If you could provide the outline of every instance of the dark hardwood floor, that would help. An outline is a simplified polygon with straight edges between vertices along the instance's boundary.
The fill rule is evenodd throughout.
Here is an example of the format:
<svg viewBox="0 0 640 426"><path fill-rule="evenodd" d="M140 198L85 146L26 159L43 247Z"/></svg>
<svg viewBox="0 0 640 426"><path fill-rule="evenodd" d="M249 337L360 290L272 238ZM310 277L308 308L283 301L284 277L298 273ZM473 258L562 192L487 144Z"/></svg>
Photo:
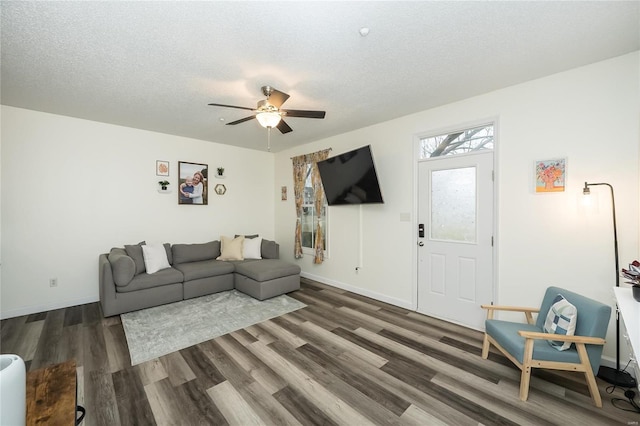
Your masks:
<svg viewBox="0 0 640 426"><path fill-rule="evenodd" d="M29 371L74 358L78 364L78 402L87 409L84 425L284 425L288 424L319 425L409 424L422 425L525 425L638 425L640 414L617 410L611 403L611 398L624 398L621 389L610 394L605 391L607 384L598 380L603 400L603 409L592 406L584 378L578 374L539 371L532 379L529 401L518 400L519 371L500 355L492 351L489 361L481 359L481 333L308 280L302 279L302 289L289 295L309 305L303 309L132 367L120 316L104 319L96 303L3 320L1 324L1 353L16 353L25 359Z"/></svg>

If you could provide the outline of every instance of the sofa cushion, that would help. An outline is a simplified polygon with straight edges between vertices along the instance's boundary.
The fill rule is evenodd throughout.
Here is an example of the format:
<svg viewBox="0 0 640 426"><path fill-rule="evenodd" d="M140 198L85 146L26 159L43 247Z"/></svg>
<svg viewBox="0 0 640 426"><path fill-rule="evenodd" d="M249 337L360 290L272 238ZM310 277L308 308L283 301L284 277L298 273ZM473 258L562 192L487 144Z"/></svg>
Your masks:
<svg viewBox="0 0 640 426"><path fill-rule="evenodd" d="M217 258L217 260L229 261L232 260L243 260L243 244L245 239L243 235L232 239L231 237L221 236L221 254Z"/></svg>
<svg viewBox="0 0 640 426"><path fill-rule="evenodd" d="M147 245L142 245L141 248L142 248L144 261L147 274L151 274L163 269L169 268L170 266L169 261L168 263L167 253L164 245L160 244L149 244Z"/></svg>
<svg viewBox="0 0 640 426"><path fill-rule="evenodd" d="M175 265L175 268L182 272L185 282L197 279L217 276L234 273L234 265L229 263L215 260L204 260L206 261L192 262Z"/></svg>
<svg viewBox="0 0 640 426"><path fill-rule="evenodd" d="M135 275L136 271L136 266L134 260L129 256L127 254L125 250L121 248L112 248L108 256L108 259L111 265L113 278L116 286L124 286L128 285Z"/></svg>
<svg viewBox="0 0 640 426"><path fill-rule="evenodd" d="M145 245L145 240L139 243L134 245L125 245L124 247L127 254L129 256L132 258L136 266L136 270L135 274L137 275L141 273L145 272L145 267L143 255L141 245Z"/></svg>
<svg viewBox="0 0 640 426"><path fill-rule="evenodd" d="M262 239L261 246L261 254L263 259L279 259L279 245L274 241Z"/></svg>
<svg viewBox="0 0 640 426"><path fill-rule="evenodd" d="M183 283L183 274L175 268L167 268L152 274L137 274L126 287L116 287L116 292L131 292L165 285L179 283Z"/></svg>
<svg viewBox="0 0 640 426"><path fill-rule="evenodd" d="M299 274L301 272L301 268L297 265L277 259L265 259L258 261L235 263L236 273L246 276L258 282L262 282L287 276Z"/></svg>
<svg viewBox="0 0 640 426"><path fill-rule="evenodd" d="M173 264L177 265L189 262L194 262L214 259L220 255L220 241L210 241L212 242L197 244L175 244L172 246Z"/></svg>

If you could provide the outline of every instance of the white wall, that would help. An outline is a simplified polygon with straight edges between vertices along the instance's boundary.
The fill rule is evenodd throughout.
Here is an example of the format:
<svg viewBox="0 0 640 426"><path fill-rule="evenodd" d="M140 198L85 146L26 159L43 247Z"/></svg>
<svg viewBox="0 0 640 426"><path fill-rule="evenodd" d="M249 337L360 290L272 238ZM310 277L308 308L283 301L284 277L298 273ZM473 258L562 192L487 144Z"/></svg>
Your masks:
<svg viewBox="0 0 640 426"><path fill-rule="evenodd" d="M332 156L371 143L385 201L385 205L363 206L361 220L358 206L329 207L330 258L320 265L314 265L309 255L300 262L304 274L334 285L406 307L415 305L415 248L414 136L429 132L498 117L497 177L498 181L497 303L529 306L538 304L546 287L555 284L612 304L613 294L611 288L615 283L610 198L606 188L593 188L599 199L599 213L588 216L578 209L578 197L585 181L611 183L615 188L621 266L637 257L639 252L639 119L640 115L639 54L631 54L576 69L305 145L276 155L275 186L287 186L291 195L288 201L276 201L276 238L282 243L281 256L292 259L292 237L295 221L292 193L291 156L332 147ZM535 160L552 159L565 156L568 160L566 192L542 195L533 193L533 165ZM615 323L612 318L605 355L614 355ZM361 250L365 262L360 273L355 271ZM412 213L412 222L401 221L400 214ZM362 227L362 242L359 236L360 223Z"/></svg>
<svg viewBox="0 0 640 426"><path fill-rule="evenodd" d="M98 300L98 255L115 247L138 242L142 240L177 243L205 242L236 233L259 233L267 238L274 238L274 186L273 154L191 139L4 106L2 110L2 182L1 207L2 279L0 315L4 318ZM212 177L217 166L225 167L226 180L210 179L210 200L207 206L177 205L178 160L208 164ZM156 160L170 161L171 194L159 194L157 181L166 179L155 175ZM213 195L213 185L224 183L228 192L223 196ZM58 278L58 288L49 288L49 278Z"/></svg>

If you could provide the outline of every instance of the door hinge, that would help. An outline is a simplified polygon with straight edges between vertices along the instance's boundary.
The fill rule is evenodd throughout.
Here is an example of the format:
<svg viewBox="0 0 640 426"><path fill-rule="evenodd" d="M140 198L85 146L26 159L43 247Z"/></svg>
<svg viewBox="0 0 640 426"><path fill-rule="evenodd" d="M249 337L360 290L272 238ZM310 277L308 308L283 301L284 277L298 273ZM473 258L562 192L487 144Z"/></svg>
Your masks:
<svg viewBox="0 0 640 426"><path fill-rule="evenodd" d="M493 248L494 244L494 238L492 235L491 240L491 245Z"/></svg>
<svg viewBox="0 0 640 426"><path fill-rule="evenodd" d="M493 170L492 169L491 176L492 181L495 181L495 171Z"/></svg>

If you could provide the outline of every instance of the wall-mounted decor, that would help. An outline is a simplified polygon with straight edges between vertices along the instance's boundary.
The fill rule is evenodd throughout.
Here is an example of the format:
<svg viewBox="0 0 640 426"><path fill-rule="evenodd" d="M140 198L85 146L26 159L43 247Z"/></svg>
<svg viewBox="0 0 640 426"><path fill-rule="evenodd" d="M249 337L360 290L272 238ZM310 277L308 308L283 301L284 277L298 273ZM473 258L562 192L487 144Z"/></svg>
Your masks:
<svg viewBox="0 0 640 426"><path fill-rule="evenodd" d="M185 162L178 162L179 172L178 183L179 187L178 194L178 204L208 205L208 164Z"/></svg>
<svg viewBox="0 0 640 426"><path fill-rule="evenodd" d="M226 192L226 186L223 184L217 184L214 189L217 195L224 195Z"/></svg>
<svg viewBox="0 0 640 426"><path fill-rule="evenodd" d="M565 190L566 174L566 158L561 159L545 160L535 161L535 192L538 193L563 192Z"/></svg>
<svg viewBox="0 0 640 426"><path fill-rule="evenodd" d="M286 186L282 186L281 189L281 199L282 201L286 201L287 199L287 188Z"/></svg>
<svg viewBox="0 0 640 426"><path fill-rule="evenodd" d="M224 178L224 174L225 168L223 167L217 167L216 169L217 175L216 173L216 177L220 178Z"/></svg>
<svg viewBox="0 0 640 426"><path fill-rule="evenodd" d="M156 163L156 175L159 176L169 176L169 163L170 162L166 161L157 160Z"/></svg>

